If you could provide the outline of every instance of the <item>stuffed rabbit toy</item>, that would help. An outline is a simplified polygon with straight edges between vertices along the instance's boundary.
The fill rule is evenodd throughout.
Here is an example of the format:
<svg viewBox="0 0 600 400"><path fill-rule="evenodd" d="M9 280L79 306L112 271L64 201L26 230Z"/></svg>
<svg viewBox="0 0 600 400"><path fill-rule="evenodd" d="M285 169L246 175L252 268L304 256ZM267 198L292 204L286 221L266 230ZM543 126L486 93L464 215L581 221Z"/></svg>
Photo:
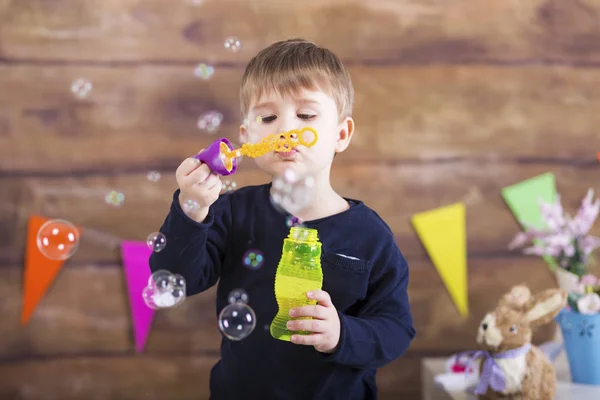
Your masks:
<svg viewBox="0 0 600 400"><path fill-rule="evenodd" d="M526 285L517 285L500 299L495 310L485 315L478 329L477 341L483 350L475 352L472 359L481 359L479 382L475 391L479 399L494 400L498 399L525 400L552 400L555 394L556 378L552 364L539 348L531 344L532 330L551 321L567 303L567 293L559 289L550 289L533 296Z"/></svg>

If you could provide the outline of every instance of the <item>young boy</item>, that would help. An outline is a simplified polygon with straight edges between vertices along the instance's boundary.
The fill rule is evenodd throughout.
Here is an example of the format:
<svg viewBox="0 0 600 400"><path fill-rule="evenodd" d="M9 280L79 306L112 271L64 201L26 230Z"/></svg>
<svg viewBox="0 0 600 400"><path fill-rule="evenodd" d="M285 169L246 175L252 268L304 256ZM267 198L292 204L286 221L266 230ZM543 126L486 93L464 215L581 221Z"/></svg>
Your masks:
<svg viewBox="0 0 600 400"><path fill-rule="evenodd" d="M297 175L314 177L314 195L310 203L296 215L306 227L317 229L322 246L323 289L307 293L307 297L317 301L318 305L297 308L290 311L292 317L311 316L312 320L293 320L287 329L310 331L310 335L294 335L291 342L273 339L268 328L278 309L274 292L274 279L284 240L289 231L285 215L270 202L271 184L241 188L235 192L221 195L221 181L205 165L192 158L185 159L176 171L179 190L175 191L170 211L161 229L168 242L165 249L150 256L151 271L165 269L182 275L186 279L188 296L202 292L219 282L216 301L217 315L228 303L228 293L242 287L249 295L249 306L256 312L257 326L248 337L240 341L221 340L221 360L212 368L210 382L211 399L303 399L377 399L376 370L402 355L415 336L407 293L409 270L389 228L377 214L360 201L341 197L330 186L330 170L334 156L348 147L355 129L352 117L353 89L349 74L333 52L301 39L293 39L273 44L256 55L247 66L241 85L241 110L245 123L239 132L246 141L253 135L258 141L269 135L310 127L318 132L318 141L311 147L300 146L291 151L270 153L256 159L258 166L273 177L284 175L289 169ZM264 263L258 270L249 270L243 266L243 254L250 249L258 249L263 253ZM185 212L183 206L191 203L196 207Z"/></svg>

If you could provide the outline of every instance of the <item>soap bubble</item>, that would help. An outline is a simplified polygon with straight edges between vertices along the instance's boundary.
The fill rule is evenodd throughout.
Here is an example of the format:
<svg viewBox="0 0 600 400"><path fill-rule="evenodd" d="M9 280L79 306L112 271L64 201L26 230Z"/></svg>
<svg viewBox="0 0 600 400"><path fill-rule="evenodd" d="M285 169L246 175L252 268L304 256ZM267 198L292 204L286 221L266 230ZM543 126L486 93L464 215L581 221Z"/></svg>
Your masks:
<svg viewBox="0 0 600 400"><path fill-rule="evenodd" d="M224 45L225 49L229 51L234 53L239 51L241 47L241 43L238 38L231 36L233 37L229 37L225 40Z"/></svg>
<svg viewBox="0 0 600 400"><path fill-rule="evenodd" d="M212 133L216 132L219 128L223 120L223 114L217 111L210 111L200 116L197 122L197 125L200 130L207 131L208 133Z"/></svg>
<svg viewBox="0 0 600 400"><path fill-rule="evenodd" d="M157 182L160 180L161 176L159 172L157 171L150 171L147 175L147 179L152 182Z"/></svg>
<svg viewBox="0 0 600 400"><path fill-rule="evenodd" d="M121 192L114 190L113 190L106 194L105 198L105 202L110 205L117 207L121 206L123 204L125 197L125 195Z"/></svg>
<svg viewBox="0 0 600 400"><path fill-rule="evenodd" d="M148 281L148 285L142 290L142 296L146 305L153 309L165 308L177 306L185 300L186 294L186 284L185 280L181 275L172 273L165 270L158 270L152 274Z"/></svg>
<svg viewBox="0 0 600 400"><path fill-rule="evenodd" d="M37 247L44 256L50 259L57 260L65 260L71 257L76 251L79 245L80 237L79 231L73 224L68 221L60 219L55 219L45 222L39 229L36 237Z"/></svg>
<svg viewBox="0 0 600 400"><path fill-rule="evenodd" d="M251 270L257 270L263 265L264 261L264 257L262 253L258 250L248 250L243 256L243 262L244 266Z"/></svg>
<svg viewBox="0 0 600 400"><path fill-rule="evenodd" d="M224 180L222 183L222 188L221 193L231 192L235 190L237 186L236 182L228 180Z"/></svg>
<svg viewBox="0 0 600 400"><path fill-rule="evenodd" d="M309 177L301 178L297 177L295 171L288 169L283 176L278 176L273 179L272 186L272 190L270 198L275 207L280 208L291 214L296 214L308 205L313 200L315 182L313 177Z"/></svg>
<svg viewBox="0 0 600 400"><path fill-rule="evenodd" d="M163 250L166 246L167 242L167 240L164 234L160 232L154 232L149 235L147 239L147 244L149 248L155 252L159 252Z"/></svg>
<svg viewBox="0 0 600 400"><path fill-rule="evenodd" d="M226 338L236 341L242 340L252 333L256 325L256 316L251 307L244 303L239 302L230 304L223 308L223 309L219 315L218 321L219 329Z"/></svg>
<svg viewBox="0 0 600 400"><path fill-rule="evenodd" d="M214 72L214 67L202 63L197 66L194 70L194 75L203 79L206 80L210 79L213 76Z"/></svg>
<svg viewBox="0 0 600 400"><path fill-rule="evenodd" d="M76 97L81 99L86 97L92 89L92 83L86 79L80 78L73 81L71 86L71 90L72 92Z"/></svg>
<svg viewBox="0 0 600 400"><path fill-rule="evenodd" d="M228 298L229 303L234 303L238 302L247 303L249 299L249 297L246 291L242 289L234 289L229 293Z"/></svg>

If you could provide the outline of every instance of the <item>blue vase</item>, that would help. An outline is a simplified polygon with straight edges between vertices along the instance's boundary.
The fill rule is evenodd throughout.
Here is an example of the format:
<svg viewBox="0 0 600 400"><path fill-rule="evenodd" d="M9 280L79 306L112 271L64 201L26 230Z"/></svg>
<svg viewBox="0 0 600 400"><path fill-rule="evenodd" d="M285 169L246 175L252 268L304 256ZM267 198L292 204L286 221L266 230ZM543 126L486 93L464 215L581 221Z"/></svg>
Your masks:
<svg viewBox="0 0 600 400"><path fill-rule="evenodd" d="M570 369L572 381L576 383L595 385L600 385L600 314L591 315L587 315L576 312L566 307L557 315L556 320L561 328Z"/></svg>

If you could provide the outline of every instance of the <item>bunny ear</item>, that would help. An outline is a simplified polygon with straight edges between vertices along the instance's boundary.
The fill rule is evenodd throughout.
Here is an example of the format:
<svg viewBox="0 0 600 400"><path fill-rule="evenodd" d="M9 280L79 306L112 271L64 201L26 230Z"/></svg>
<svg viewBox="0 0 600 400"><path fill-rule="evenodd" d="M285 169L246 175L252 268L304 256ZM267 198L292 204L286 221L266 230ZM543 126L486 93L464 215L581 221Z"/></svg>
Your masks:
<svg viewBox="0 0 600 400"><path fill-rule="evenodd" d="M534 328L551 322L554 318L566 304L567 300L566 291L559 289L549 289L538 294L532 298L525 314L526 319L530 322L530 325Z"/></svg>
<svg viewBox="0 0 600 400"><path fill-rule="evenodd" d="M522 284L513 287L509 292L502 296L499 301L498 306L503 306L515 309L519 309L523 307L530 301L531 297L531 291L526 285Z"/></svg>

